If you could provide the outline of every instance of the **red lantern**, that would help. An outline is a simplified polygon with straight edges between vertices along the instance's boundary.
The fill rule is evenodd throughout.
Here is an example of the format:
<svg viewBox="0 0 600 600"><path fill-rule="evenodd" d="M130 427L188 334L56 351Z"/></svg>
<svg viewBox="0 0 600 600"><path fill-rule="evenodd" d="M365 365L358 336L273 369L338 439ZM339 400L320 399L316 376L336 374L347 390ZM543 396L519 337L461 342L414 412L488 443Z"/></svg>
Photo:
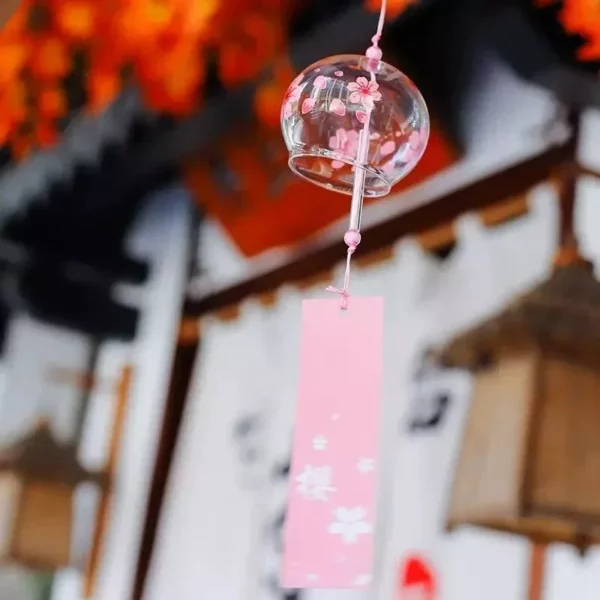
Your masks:
<svg viewBox="0 0 600 600"><path fill-rule="evenodd" d="M438 587L437 578L431 565L422 557L418 555L411 555L404 561L399 570L398 577L398 584L396 600L437 600L437 591Z"/></svg>

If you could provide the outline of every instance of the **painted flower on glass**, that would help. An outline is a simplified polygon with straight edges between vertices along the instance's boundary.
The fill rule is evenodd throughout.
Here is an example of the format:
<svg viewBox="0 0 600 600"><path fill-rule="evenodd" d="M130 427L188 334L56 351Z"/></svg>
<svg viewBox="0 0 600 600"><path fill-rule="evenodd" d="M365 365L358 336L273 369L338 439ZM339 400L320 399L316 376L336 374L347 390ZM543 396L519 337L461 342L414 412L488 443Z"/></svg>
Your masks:
<svg viewBox="0 0 600 600"><path fill-rule="evenodd" d="M379 85L377 82L368 80L364 77L358 77L356 81L348 84L348 90L351 92L349 98L352 103L361 104L368 108L372 108L374 102L381 100L382 95L379 91Z"/></svg>
<svg viewBox="0 0 600 600"><path fill-rule="evenodd" d="M402 161L406 163L412 162L412 161L417 159L427 141L427 134L425 129L412 131L402 157Z"/></svg>
<svg viewBox="0 0 600 600"><path fill-rule="evenodd" d="M345 507L338 507L334 512L335 521L330 524L328 531L335 535L340 535L343 542L347 544L354 544L358 542L360 535L371 534L373 531L372 525L366 522L367 510L362 507L347 508Z"/></svg>
<svg viewBox="0 0 600 600"><path fill-rule="evenodd" d="M293 110L295 104L299 101L302 90L304 86L300 85L302 79L302 75L295 78L290 85L286 92L284 96L283 103L283 113L285 118L290 118L292 114Z"/></svg>
<svg viewBox="0 0 600 600"><path fill-rule="evenodd" d="M319 75L314 81L312 86L316 89L322 90L326 88L327 84L327 78L321 75Z"/></svg>
<svg viewBox="0 0 600 600"><path fill-rule="evenodd" d="M355 160L358 149L359 133L354 130L348 130L341 128L336 131L334 136L330 137L329 142L330 149L334 150L353 161ZM332 163L333 168L340 168L344 166L344 162L335 160Z"/></svg>

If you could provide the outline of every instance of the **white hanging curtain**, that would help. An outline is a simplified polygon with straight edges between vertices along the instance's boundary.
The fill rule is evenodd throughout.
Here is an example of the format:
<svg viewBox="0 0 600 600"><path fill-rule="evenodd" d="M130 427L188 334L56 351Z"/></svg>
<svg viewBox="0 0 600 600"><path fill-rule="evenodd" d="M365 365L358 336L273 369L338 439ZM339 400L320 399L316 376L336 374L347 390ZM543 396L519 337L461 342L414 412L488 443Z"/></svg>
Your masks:
<svg viewBox="0 0 600 600"><path fill-rule="evenodd" d="M261 492L265 476L265 435L272 384L266 336L269 313L254 303L247 303L239 319L232 323L210 320L203 327L200 357L192 385L190 401L182 430L154 560L154 568L147 586L146 598L160 600L172 597L180 600L197 599L199 595L227 600L246 598L257 562L255 549Z"/></svg>

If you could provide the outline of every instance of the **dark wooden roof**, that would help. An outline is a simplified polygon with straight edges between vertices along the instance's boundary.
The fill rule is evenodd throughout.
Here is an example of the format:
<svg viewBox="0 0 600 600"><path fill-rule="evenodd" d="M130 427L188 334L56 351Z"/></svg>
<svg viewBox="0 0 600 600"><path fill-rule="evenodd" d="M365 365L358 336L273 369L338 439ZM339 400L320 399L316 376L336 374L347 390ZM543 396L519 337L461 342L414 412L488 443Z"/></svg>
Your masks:
<svg viewBox="0 0 600 600"><path fill-rule="evenodd" d="M527 293L511 302L505 310L476 327L458 336L439 352L439 357L444 364L475 369L486 364L498 348L532 343L541 347L577 355L600 355L600 282L594 277L592 265L584 260L574 264L556 267L548 279Z"/></svg>

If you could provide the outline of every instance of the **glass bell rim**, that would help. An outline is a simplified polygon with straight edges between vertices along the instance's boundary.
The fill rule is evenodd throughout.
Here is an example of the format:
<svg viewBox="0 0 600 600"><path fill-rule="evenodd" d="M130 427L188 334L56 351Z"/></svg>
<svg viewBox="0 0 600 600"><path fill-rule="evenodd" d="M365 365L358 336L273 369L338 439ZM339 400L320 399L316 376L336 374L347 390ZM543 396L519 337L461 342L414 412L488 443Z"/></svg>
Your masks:
<svg viewBox="0 0 600 600"><path fill-rule="evenodd" d="M350 196L353 194L353 185L349 184L348 188L336 186L330 182L319 180L306 175L295 167L295 160L302 158L324 158L345 163L345 164L353 167L357 167L356 161L344 155L332 150L320 148L312 151L305 149L291 151L289 156L288 163L289 168L298 176L307 181L323 188ZM383 197L389 194L393 184L383 175L380 172L369 165L361 165L360 168L362 168L371 176L376 178L386 185L379 190L370 186L365 186L363 196L366 198L378 198Z"/></svg>

